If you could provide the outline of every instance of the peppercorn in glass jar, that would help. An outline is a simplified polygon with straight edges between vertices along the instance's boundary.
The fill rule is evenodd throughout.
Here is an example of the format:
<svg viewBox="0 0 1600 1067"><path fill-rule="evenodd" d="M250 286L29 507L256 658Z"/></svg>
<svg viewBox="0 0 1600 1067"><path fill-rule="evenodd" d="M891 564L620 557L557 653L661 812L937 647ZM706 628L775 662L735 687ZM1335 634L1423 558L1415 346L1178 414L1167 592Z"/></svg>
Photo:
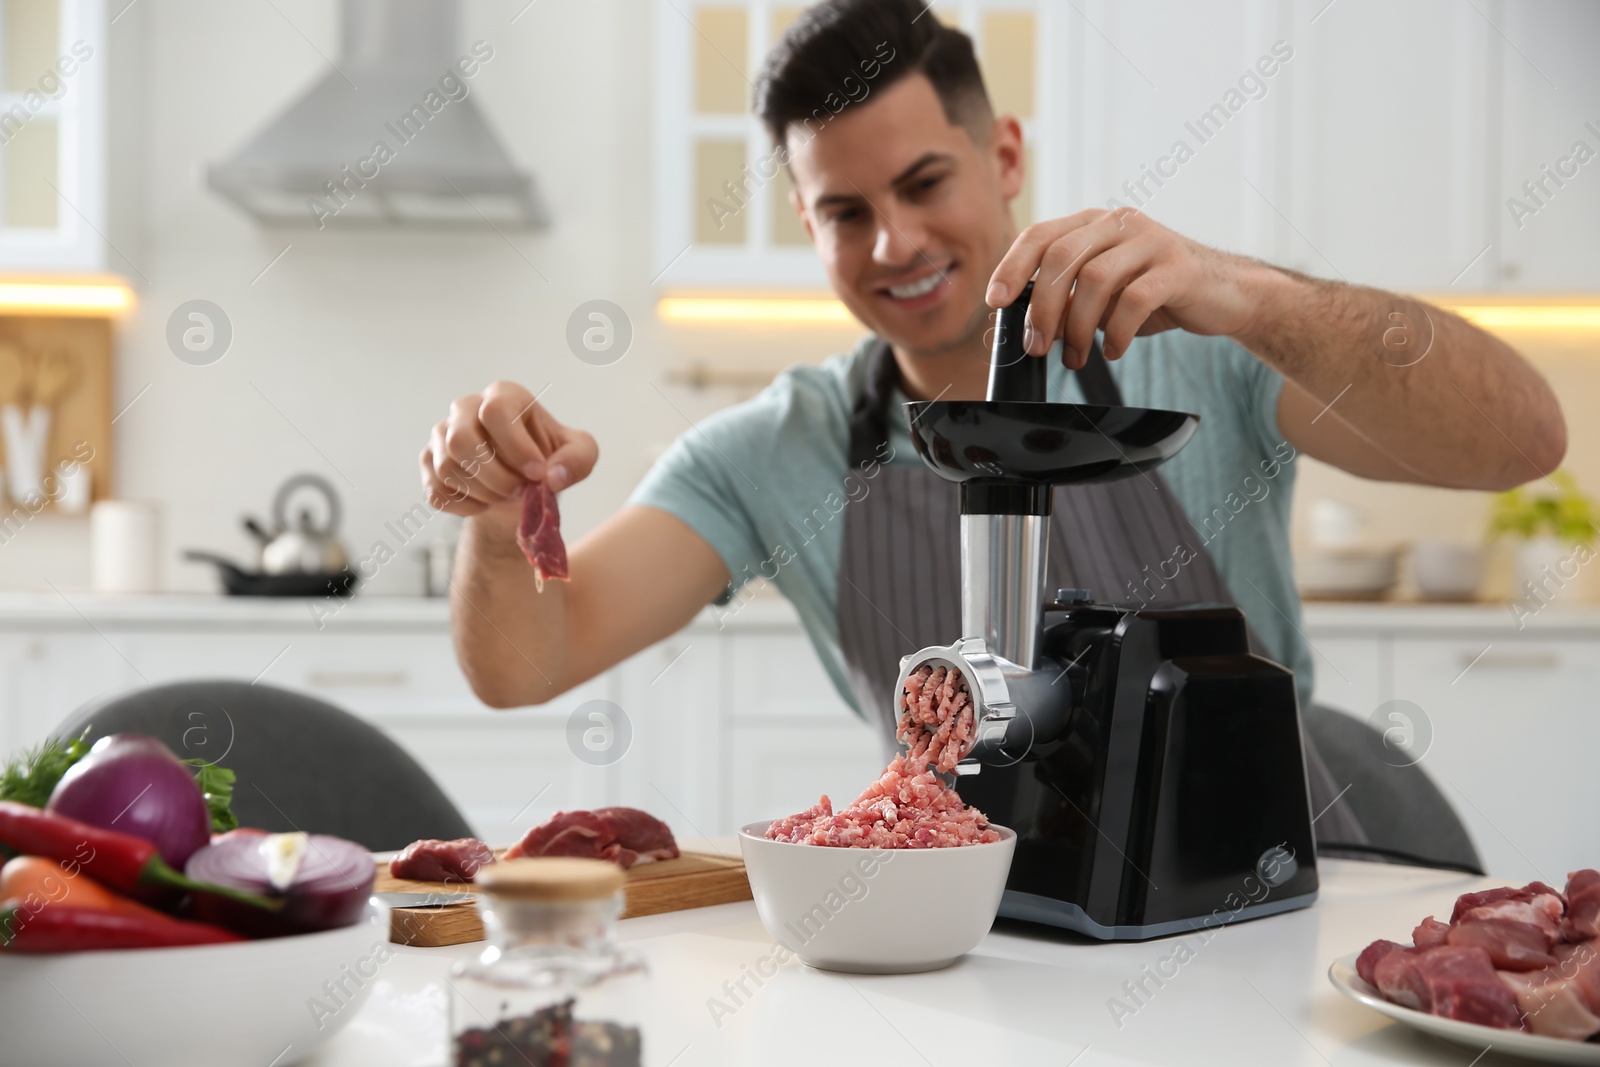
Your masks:
<svg viewBox="0 0 1600 1067"><path fill-rule="evenodd" d="M527 858L485 866L477 875L478 903L489 945L478 958L457 964L450 974L451 1063L458 1067L523 1067L638 1067L642 1062L642 1029L646 976L643 962L617 947L613 929L622 909L623 871L607 861L570 858Z"/></svg>

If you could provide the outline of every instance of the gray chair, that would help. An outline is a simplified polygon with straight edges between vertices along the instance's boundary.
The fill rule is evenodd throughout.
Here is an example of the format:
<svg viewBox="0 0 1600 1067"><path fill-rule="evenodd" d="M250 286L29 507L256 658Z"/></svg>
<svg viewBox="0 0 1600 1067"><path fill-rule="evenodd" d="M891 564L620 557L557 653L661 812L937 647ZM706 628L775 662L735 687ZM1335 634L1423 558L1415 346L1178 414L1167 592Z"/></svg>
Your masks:
<svg viewBox="0 0 1600 1067"><path fill-rule="evenodd" d="M1350 786L1338 803L1349 805L1369 840L1363 844L1318 841L1318 851L1357 858L1426 863L1483 875L1482 862L1465 827L1448 800L1422 768L1425 761L1395 767L1392 750L1386 749L1381 731L1354 716L1326 706L1314 705L1304 713L1304 725L1340 789Z"/></svg>
<svg viewBox="0 0 1600 1067"><path fill-rule="evenodd" d="M299 830L337 835L376 851L399 849L419 838L459 838L472 833L461 813L418 762L376 727L327 702L282 688L224 680L201 680L149 686L87 703L53 731L58 738L77 737L87 729L90 740L114 733L141 733L159 738L181 758L202 758L236 772L233 809L241 825L279 832Z"/></svg>

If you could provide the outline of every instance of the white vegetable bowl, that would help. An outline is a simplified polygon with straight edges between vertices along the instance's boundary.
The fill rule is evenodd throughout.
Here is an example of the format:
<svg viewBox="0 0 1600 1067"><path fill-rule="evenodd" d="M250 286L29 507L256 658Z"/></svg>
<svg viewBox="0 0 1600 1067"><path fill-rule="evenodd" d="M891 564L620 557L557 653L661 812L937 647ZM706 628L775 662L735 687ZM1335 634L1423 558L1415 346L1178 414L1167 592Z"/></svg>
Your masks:
<svg viewBox="0 0 1600 1067"><path fill-rule="evenodd" d="M927 971L946 967L977 946L990 929L997 914L1016 843L1014 831L997 825L1002 840L992 843L928 849L886 849L840 848L773 841L764 837L769 821L742 826L738 837L756 907L767 935L811 966L827 970L879 974Z"/></svg>
<svg viewBox="0 0 1600 1067"><path fill-rule="evenodd" d="M0 1061L32 1067L214 1067L221 1064L284 1067L307 1056L352 1019L392 954L387 910L374 899L363 922L337 930L220 945L52 954L0 954L0 1015L4 1020Z"/></svg>

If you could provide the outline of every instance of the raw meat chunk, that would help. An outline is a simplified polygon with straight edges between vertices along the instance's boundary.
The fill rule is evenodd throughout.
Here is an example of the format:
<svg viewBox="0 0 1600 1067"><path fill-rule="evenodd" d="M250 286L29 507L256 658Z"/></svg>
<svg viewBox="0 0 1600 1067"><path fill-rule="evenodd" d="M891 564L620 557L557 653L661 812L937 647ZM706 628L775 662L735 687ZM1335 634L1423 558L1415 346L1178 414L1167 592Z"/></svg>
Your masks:
<svg viewBox="0 0 1600 1067"><path fill-rule="evenodd" d="M1600 935L1600 873L1592 869L1584 869L1569 874L1567 886L1567 910L1563 933L1566 940L1575 942Z"/></svg>
<svg viewBox="0 0 1600 1067"><path fill-rule="evenodd" d="M390 860L391 876L411 880L433 882L472 882L479 868L495 862L494 853L485 843L475 838L463 838L454 840L424 839L415 841Z"/></svg>
<svg viewBox="0 0 1600 1067"><path fill-rule="evenodd" d="M1557 963L1549 951L1554 939L1537 925L1504 919L1468 919L1452 924L1448 931L1447 942L1453 946L1476 946L1486 951L1494 966L1500 969L1516 971L1538 971Z"/></svg>
<svg viewBox="0 0 1600 1067"><path fill-rule="evenodd" d="M1375 963L1371 981L1387 999L1394 1003L1417 1010L1427 1012L1432 1010L1431 992L1418 969L1417 962L1422 950L1401 947L1385 953Z"/></svg>
<svg viewBox="0 0 1600 1067"><path fill-rule="evenodd" d="M1566 904L1558 891L1544 883L1535 881L1523 887L1505 887L1465 894L1457 899L1450 921L1452 925L1462 919L1467 912L1504 902L1537 904L1538 909L1548 912L1553 902L1538 899L1542 897L1552 897L1558 919ZM1481 917L1517 917L1513 915L1494 915L1486 914Z"/></svg>
<svg viewBox="0 0 1600 1067"><path fill-rule="evenodd" d="M1600 941L1589 941L1578 944L1559 945L1553 950L1557 961L1555 970L1559 977L1572 980L1589 1010L1600 1016Z"/></svg>
<svg viewBox="0 0 1600 1067"><path fill-rule="evenodd" d="M1442 1017L1503 1029L1518 1029L1521 1025L1521 1012L1510 990L1500 981L1487 952L1480 948L1449 945L1416 952L1415 966L1428 992L1431 1013Z"/></svg>
<svg viewBox="0 0 1600 1067"><path fill-rule="evenodd" d="M680 853L670 830L665 823L638 809L612 807L588 811L559 812L548 821L531 829L505 853L505 859L533 856L567 856L610 860L625 868L662 859L677 858Z"/></svg>
<svg viewBox="0 0 1600 1067"><path fill-rule="evenodd" d="M1373 986L1377 985L1374 971L1379 961L1392 952L1403 948L1395 942L1383 938L1372 943L1357 957L1356 968L1360 977Z"/></svg>
<svg viewBox="0 0 1600 1067"><path fill-rule="evenodd" d="M670 828L662 821L642 810L626 807L608 807L595 810L594 814L608 824L619 843L638 854L640 862L677 858L680 853Z"/></svg>
<svg viewBox="0 0 1600 1067"><path fill-rule="evenodd" d="M519 546L535 569L536 584L541 591L544 582L551 579L569 580L567 553L559 529L560 518L556 497L545 482L528 482L523 489L523 510L516 537Z"/></svg>
<svg viewBox="0 0 1600 1067"><path fill-rule="evenodd" d="M988 843L1000 840L1000 834L977 809L971 808L937 775L950 772L971 748L974 730L973 707L969 689L959 670L924 665L908 677L899 701L901 712L896 735L909 746L907 752L894 758L882 776L849 805L836 813L826 794L812 809L771 823L765 837L779 841L837 847L926 848Z"/></svg>
<svg viewBox="0 0 1600 1067"><path fill-rule="evenodd" d="M1519 973L1500 970L1499 977L1515 997L1519 1010L1523 1013L1525 1026L1536 1034L1558 1038L1583 1041L1600 1031L1600 1018L1591 1011L1575 979L1561 977L1556 966L1544 970Z"/></svg>
<svg viewBox="0 0 1600 1067"><path fill-rule="evenodd" d="M1421 949L1437 947L1446 943L1451 928L1448 924L1442 923L1430 916L1414 929L1412 941L1415 947Z"/></svg>

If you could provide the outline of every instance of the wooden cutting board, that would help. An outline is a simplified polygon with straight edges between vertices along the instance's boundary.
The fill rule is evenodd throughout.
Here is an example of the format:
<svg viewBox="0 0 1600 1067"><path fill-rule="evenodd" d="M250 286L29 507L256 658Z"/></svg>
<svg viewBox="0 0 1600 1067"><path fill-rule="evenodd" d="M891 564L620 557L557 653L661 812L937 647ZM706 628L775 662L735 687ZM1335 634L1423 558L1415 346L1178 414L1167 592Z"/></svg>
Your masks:
<svg viewBox="0 0 1600 1067"><path fill-rule="evenodd" d="M625 871L623 919L753 899L741 858L705 853L685 852L679 858L640 865ZM476 906L462 904L440 908L396 908L391 910L391 942L418 947L437 947L483 940L484 932ZM375 892L450 892L475 891L475 886L413 881L392 877L386 861L378 863Z"/></svg>

